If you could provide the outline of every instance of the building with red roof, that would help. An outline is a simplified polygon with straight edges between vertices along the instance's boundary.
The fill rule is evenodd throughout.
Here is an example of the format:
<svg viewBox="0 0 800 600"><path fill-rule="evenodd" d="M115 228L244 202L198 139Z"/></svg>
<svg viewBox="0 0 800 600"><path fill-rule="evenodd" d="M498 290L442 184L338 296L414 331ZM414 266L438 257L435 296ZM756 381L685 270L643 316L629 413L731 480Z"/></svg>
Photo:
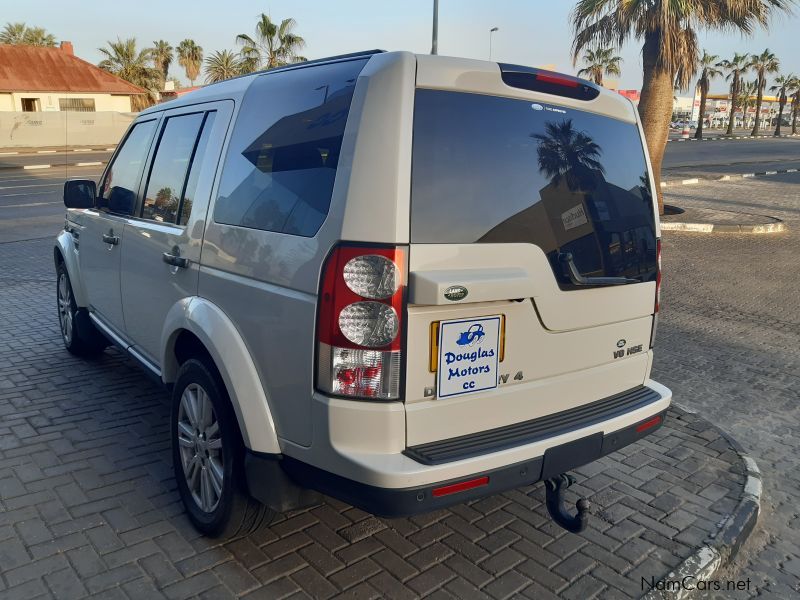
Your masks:
<svg viewBox="0 0 800 600"><path fill-rule="evenodd" d="M0 111L44 112L49 111L70 111L91 112L98 111L131 112L131 98L148 92L75 56L71 42L61 42L61 47L46 47L0 44Z"/></svg>

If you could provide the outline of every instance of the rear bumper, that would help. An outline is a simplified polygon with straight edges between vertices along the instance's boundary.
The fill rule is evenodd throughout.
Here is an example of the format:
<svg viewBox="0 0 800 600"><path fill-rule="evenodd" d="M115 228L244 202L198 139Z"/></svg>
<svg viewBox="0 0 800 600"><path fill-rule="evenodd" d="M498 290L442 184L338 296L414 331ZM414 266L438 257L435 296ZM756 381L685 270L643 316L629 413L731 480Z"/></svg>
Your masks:
<svg viewBox="0 0 800 600"><path fill-rule="evenodd" d="M281 461L281 465L293 480L306 487L314 489L339 499L378 516L391 517L407 516L427 512L534 483L586 464L645 437L662 426L666 415L666 409L629 426L606 434L597 432L548 448L543 455L491 470L476 472L468 476L413 487L389 488L367 484L335 474L287 456Z"/></svg>

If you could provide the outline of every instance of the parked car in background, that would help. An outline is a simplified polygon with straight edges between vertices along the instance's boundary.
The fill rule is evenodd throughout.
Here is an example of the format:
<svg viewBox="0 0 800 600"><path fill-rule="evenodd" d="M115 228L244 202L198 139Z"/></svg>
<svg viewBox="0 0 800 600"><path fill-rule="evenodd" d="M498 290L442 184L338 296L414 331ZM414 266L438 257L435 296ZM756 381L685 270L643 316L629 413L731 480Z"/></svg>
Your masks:
<svg viewBox="0 0 800 600"><path fill-rule="evenodd" d="M173 458L178 489L192 522L206 535L231 536L268 523L276 513L315 502L320 491L379 515L410 515L545 480L553 518L576 531L586 524L586 504L575 517L558 509L567 472L650 434L662 424L672 392L650 378L660 285L660 234L651 169L636 108L624 97L574 77L515 65L407 53L374 51L287 66L218 83L142 112L119 145L99 182L75 180L65 183L66 224L54 247L61 332L68 351L88 357L114 343L171 390Z"/></svg>

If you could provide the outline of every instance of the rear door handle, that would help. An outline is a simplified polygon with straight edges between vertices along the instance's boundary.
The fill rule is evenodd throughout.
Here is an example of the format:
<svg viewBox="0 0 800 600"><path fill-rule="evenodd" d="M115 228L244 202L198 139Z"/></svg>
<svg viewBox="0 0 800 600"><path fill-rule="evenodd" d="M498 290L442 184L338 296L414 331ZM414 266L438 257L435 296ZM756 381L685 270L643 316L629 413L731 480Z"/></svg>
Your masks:
<svg viewBox="0 0 800 600"><path fill-rule="evenodd" d="M112 245L118 245L120 240L119 236L115 236L111 233L107 234L103 234L102 237L103 242Z"/></svg>
<svg viewBox="0 0 800 600"><path fill-rule="evenodd" d="M566 273L573 285L586 286L601 286L624 285L634 283L641 283L636 279L632 279L624 277L585 277L579 271L574 261L573 255L568 252L566 253L561 253L557 256L564 267L565 267Z"/></svg>
<svg viewBox="0 0 800 600"><path fill-rule="evenodd" d="M176 254L172 254L168 252L163 252L162 257L163 261L168 264L180 268L187 268L190 263L189 259L181 257Z"/></svg>

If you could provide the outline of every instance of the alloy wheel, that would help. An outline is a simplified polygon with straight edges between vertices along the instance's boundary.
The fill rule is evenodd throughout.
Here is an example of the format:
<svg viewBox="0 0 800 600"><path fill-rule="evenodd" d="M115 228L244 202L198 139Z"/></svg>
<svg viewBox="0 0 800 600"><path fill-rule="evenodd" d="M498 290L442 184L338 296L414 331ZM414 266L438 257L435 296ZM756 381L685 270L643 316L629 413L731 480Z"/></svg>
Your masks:
<svg viewBox="0 0 800 600"><path fill-rule="evenodd" d="M199 508L207 513L213 512L219 504L223 492L224 474L224 460L219 422L208 394L203 387L195 383L190 383L184 390L181 397L178 418L178 441L184 477L191 496Z"/></svg>
<svg viewBox="0 0 800 600"><path fill-rule="evenodd" d="M58 284L58 298L59 318L62 335L64 340L67 345L71 344L73 333L73 318L71 289L66 274L62 272L59 277Z"/></svg>

